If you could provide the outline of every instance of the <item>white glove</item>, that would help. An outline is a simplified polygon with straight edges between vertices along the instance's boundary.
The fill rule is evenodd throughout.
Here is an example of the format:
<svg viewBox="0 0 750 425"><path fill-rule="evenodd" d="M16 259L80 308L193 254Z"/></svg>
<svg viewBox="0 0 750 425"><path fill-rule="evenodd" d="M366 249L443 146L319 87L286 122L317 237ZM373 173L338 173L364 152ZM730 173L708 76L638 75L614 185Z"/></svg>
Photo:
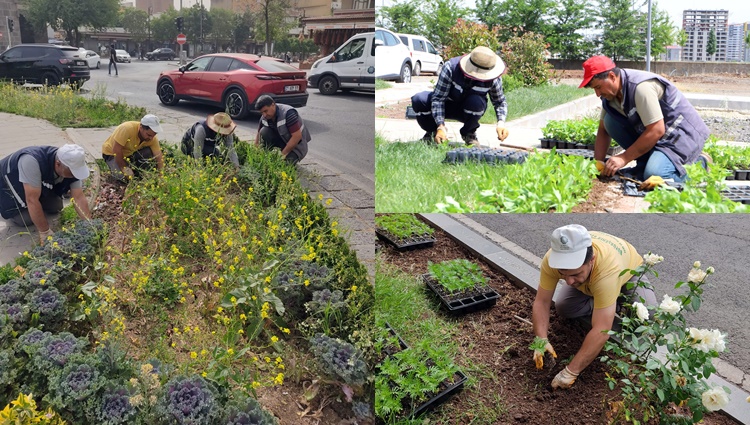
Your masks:
<svg viewBox="0 0 750 425"><path fill-rule="evenodd" d="M568 389L574 384L576 380L579 375L578 373L573 373L567 366L558 373L552 381L551 385L553 389L557 389L561 388L564 389Z"/></svg>
<svg viewBox="0 0 750 425"><path fill-rule="evenodd" d="M557 355L552 345L548 341L544 347L544 351L541 351L534 350L533 354L533 358L537 369L542 369L544 362L544 352L549 352L553 358L557 358Z"/></svg>
<svg viewBox="0 0 750 425"><path fill-rule="evenodd" d="M44 245L48 237L52 237L54 233L51 229L50 227L47 231L41 231L39 232L40 242L41 245Z"/></svg>

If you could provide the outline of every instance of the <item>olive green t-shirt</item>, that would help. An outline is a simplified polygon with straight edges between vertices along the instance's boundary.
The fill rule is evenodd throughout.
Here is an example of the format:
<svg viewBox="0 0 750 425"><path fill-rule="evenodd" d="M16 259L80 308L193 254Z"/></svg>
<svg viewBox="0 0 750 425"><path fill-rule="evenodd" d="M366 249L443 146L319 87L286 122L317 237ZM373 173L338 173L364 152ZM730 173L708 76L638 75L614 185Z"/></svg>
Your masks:
<svg viewBox="0 0 750 425"><path fill-rule="evenodd" d="M660 101L664 95L665 89L662 83L655 79L651 79L639 83L636 88L634 98L637 112L641 119L643 125L647 126L663 119L663 115L660 104ZM610 106L622 114L626 115L624 111L622 103L615 101L608 101ZM603 119L606 112L602 109L600 118Z"/></svg>

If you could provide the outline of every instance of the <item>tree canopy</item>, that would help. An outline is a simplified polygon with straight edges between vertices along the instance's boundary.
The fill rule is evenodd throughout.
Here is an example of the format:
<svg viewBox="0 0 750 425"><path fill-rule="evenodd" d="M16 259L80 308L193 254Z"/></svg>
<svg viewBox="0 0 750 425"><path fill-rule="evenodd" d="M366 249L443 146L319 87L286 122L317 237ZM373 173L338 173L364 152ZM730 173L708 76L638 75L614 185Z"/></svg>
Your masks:
<svg viewBox="0 0 750 425"><path fill-rule="evenodd" d="M55 30L63 30L66 34L66 40L72 45L77 46L81 45L81 35L78 29L83 26L88 26L99 29L111 26L117 22L120 5L118 0L24 0L23 4L27 7L27 17L36 28L46 28L47 24Z"/></svg>

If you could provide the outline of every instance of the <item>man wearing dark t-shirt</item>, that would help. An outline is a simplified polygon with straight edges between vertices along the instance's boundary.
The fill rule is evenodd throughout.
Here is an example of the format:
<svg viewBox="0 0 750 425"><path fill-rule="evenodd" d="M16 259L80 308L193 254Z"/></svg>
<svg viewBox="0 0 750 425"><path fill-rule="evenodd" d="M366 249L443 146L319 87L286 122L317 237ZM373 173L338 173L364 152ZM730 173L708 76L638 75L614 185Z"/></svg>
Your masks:
<svg viewBox="0 0 750 425"><path fill-rule="evenodd" d="M256 145L261 146L267 149L280 148L282 156L291 164L295 164L304 158L308 150L308 146L311 136L298 112L293 107L283 104L277 104L269 95L262 95L256 102L256 108L262 115L259 124L259 130L256 136Z"/></svg>

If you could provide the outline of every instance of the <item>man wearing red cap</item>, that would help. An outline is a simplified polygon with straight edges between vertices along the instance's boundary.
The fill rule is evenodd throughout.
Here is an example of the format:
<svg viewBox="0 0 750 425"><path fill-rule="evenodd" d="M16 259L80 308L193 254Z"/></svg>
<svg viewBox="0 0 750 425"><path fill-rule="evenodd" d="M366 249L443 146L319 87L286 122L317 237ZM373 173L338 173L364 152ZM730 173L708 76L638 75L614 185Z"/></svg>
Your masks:
<svg viewBox="0 0 750 425"><path fill-rule="evenodd" d="M645 305L657 305L653 289L640 286L628 287L627 282L637 283L639 276L620 273L626 269L635 269L643 263L643 259L632 245L623 239L602 232L590 231L577 223L555 229L550 237L551 247L542 260L539 285L532 309L533 330L536 337L547 340L552 301L556 291L555 310L560 317L571 319L590 316L592 328L586 336L582 345L570 362L556 375L551 384L554 389L566 389L572 386L581 372L598 356L609 336L607 332L612 329L618 308L624 303L640 302ZM543 352L534 350L534 360L538 368L542 368L544 352L549 352L553 357L557 356L551 343L547 342ZM640 281L648 285L647 280L641 276ZM561 279L565 284L557 287Z"/></svg>
<svg viewBox="0 0 750 425"><path fill-rule="evenodd" d="M421 128L426 131L423 140L441 143L448 140L444 119L453 119L463 123L460 134L467 145L480 145L475 132L480 126L479 121L484 114L487 107L487 93L496 111L498 139L502 141L509 135L505 122L507 114L507 103L503 92L501 76L505 70L505 64L497 54L487 47L481 46L474 49L470 54L450 59L442 68L434 90L417 93L411 98L413 110L417 115L417 120Z"/></svg>
<svg viewBox="0 0 750 425"><path fill-rule="evenodd" d="M684 166L700 160L706 168L710 159L701 151L710 133L704 122L692 105L672 83L656 74L637 70L618 68L612 60L604 56L594 56L583 62L584 78L579 87L593 88L602 101L602 112L595 144L595 157L599 162L604 160L607 148L613 138L625 151L612 157L600 167L602 175L611 176L635 159L634 178L644 181L642 189L651 189L663 183L667 178L680 183L687 178Z"/></svg>

